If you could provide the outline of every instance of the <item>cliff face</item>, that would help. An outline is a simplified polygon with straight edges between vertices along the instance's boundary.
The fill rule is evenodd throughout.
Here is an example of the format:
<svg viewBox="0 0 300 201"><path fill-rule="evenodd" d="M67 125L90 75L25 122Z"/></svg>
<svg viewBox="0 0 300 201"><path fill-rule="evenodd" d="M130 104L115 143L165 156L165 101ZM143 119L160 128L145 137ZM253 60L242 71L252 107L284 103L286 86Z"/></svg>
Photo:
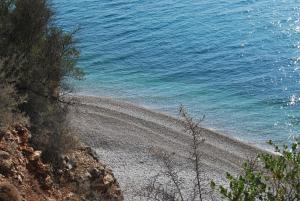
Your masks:
<svg viewBox="0 0 300 201"><path fill-rule="evenodd" d="M85 201L89 200L94 201L100 200L105 201L123 201L122 193L116 180L111 170L101 163L90 147L82 147L72 150L61 158L56 169L51 169L49 165L45 164L41 159L41 152L32 148L28 143L30 135L29 131L20 125L16 125L4 133L0 133L0 200L7 201L54 201L58 200L81 201Z"/></svg>

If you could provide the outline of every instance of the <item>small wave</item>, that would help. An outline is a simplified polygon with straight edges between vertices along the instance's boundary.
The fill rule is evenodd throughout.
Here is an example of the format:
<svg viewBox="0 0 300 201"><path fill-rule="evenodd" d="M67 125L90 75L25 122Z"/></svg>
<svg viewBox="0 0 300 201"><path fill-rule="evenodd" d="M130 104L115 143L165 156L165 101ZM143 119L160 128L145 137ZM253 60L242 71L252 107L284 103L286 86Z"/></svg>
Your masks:
<svg viewBox="0 0 300 201"><path fill-rule="evenodd" d="M292 95L289 100L287 104L290 106L294 106L295 105L300 101L300 97L296 95Z"/></svg>
<svg viewBox="0 0 300 201"><path fill-rule="evenodd" d="M117 38L118 38L126 36L129 36L134 34L138 31L135 29L131 29L133 30L125 30L119 33L117 33L113 36Z"/></svg>
<svg viewBox="0 0 300 201"><path fill-rule="evenodd" d="M291 117L290 118L290 124L293 126L299 126L300 124L300 117L298 116L295 117L295 116Z"/></svg>

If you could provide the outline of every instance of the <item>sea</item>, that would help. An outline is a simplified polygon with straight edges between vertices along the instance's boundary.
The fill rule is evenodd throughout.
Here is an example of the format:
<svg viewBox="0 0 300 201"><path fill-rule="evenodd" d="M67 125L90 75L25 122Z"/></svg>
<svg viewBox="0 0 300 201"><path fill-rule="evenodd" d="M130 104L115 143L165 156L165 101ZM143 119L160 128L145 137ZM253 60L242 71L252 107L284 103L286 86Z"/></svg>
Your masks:
<svg viewBox="0 0 300 201"><path fill-rule="evenodd" d="M203 126L247 142L262 145L270 139L277 143L291 143L300 133L300 0L294 0L106 0L52 0L50 4L55 9L55 18L54 22L68 31L77 30L75 35L76 45L82 53L78 65L87 73L83 81L73 81L77 93L85 95L114 97L178 117L178 108L182 103L194 118L200 119L204 116Z"/></svg>

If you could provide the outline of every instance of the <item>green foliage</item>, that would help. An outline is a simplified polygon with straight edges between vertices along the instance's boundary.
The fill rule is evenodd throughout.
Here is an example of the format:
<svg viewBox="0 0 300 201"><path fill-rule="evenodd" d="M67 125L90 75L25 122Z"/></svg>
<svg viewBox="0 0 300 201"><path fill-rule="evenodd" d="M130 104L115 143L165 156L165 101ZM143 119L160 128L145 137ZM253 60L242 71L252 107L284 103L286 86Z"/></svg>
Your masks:
<svg viewBox="0 0 300 201"><path fill-rule="evenodd" d="M6 129L11 125L17 123L21 124L28 125L28 120L23 114L18 111L18 105L25 99L20 99L16 94L14 87L8 84L2 83L0 83L0 132L5 130Z"/></svg>
<svg viewBox="0 0 300 201"><path fill-rule="evenodd" d="M19 104L26 102L26 98L18 96L14 87L6 82L2 74L0 74L0 131L4 130L11 125L15 123L20 123L26 125L28 125L28 120L18 109ZM3 62L5 61L0 61L0 72L3 67Z"/></svg>
<svg viewBox="0 0 300 201"><path fill-rule="evenodd" d="M285 146L281 149L270 141L269 143L274 146L277 154L261 154L258 156L259 162L251 163L249 162L244 165L243 174L237 177L232 176L231 174L227 173L227 178L229 182L229 189L223 186L219 186L218 190L223 197L227 200L234 201L253 201L257 200L270 201L285 201L300 200L300 157L299 142L294 143L291 147ZM216 190L216 185L213 181L210 186Z"/></svg>
<svg viewBox="0 0 300 201"><path fill-rule="evenodd" d="M0 73L2 76L2 81L13 87L18 97L26 97L26 102L18 103L18 109L26 114L30 118L33 141L38 148L48 153L52 143L60 144L58 141L66 132L69 128L65 117L67 112L66 102L61 95L72 91L71 87L65 79L70 78L81 79L84 73L76 66L76 62L79 56L79 51L75 48L73 33L68 33L53 23L53 13L46 0L0 0L0 59L4 60L0 69Z"/></svg>

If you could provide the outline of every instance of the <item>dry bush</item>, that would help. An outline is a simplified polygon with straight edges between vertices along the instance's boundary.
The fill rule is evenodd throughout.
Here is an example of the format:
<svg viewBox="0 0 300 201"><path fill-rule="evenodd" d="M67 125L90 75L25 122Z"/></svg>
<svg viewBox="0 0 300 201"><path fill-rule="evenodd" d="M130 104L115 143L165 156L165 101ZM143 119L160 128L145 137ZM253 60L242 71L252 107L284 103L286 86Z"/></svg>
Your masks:
<svg viewBox="0 0 300 201"><path fill-rule="evenodd" d="M42 157L45 161L49 162L54 166L58 165L56 163L60 157L77 146L79 143L75 135L74 135L67 119L66 113L68 113L68 106L63 104L53 104L48 106L48 111L40 114L44 116L39 117L42 121L38 124L31 127L37 135L33 135L31 142L39 149L43 151Z"/></svg>
<svg viewBox="0 0 300 201"><path fill-rule="evenodd" d="M192 142L190 145L190 150L189 157L187 162L192 166L193 181L188 185L186 179L179 168L175 161L173 154L169 154L159 149L152 148L151 152L159 161L161 165L162 169L159 174L157 174L151 178L146 186L142 188L138 195L138 196L148 199L146 200L165 201L194 201L213 200L210 188L207 184L208 182L208 178L202 166L201 161L201 157L202 155L200 149L201 145L206 141L202 137L202 130L199 124L204 118L199 121L200 122L195 122L187 113L185 109L181 105L180 110L180 114L185 131L192 138ZM183 164L187 161L182 161Z"/></svg>
<svg viewBox="0 0 300 201"><path fill-rule="evenodd" d="M180 176L181 171L177 167L176 163L172 155L161 150L162 149L150 148L150 154L154 156L158 161L161 167L161 172L157 174L150 178L148 185L145 186L139 194L149 200L162 200L171 201L184 200L183 190L185 182L185 178Z"/></svg>
<svg viewBox="0 0 300 201"><path fill-rule="evenodd" d="M78 140L72 133L68 128L60 128L58 133L51 133L51 135L46 135L44 139L45 139L45 147L43 151L43 158L45 161L49 161L52 165L54 167L59 166L58 162L60 161L60 157L80 144ZM44 142L39 142L42 143Z"/></svg>

